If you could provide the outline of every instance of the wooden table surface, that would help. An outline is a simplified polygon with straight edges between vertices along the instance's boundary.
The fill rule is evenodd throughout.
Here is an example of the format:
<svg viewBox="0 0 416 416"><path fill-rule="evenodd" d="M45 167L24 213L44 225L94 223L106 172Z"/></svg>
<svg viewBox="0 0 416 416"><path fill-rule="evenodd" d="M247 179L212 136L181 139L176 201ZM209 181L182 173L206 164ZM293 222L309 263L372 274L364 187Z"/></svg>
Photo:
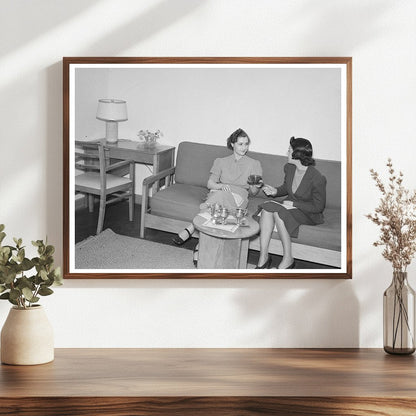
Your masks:
<svg viewBox="0 0 416 416"><path fill-rule="evenodd" d="M57 349L54 362L38 366L16 366L0 365L0 414L37 415L219 415L366 415L416 415L416 364L414 356L393 356L385 354L381 349Z"/></svg>

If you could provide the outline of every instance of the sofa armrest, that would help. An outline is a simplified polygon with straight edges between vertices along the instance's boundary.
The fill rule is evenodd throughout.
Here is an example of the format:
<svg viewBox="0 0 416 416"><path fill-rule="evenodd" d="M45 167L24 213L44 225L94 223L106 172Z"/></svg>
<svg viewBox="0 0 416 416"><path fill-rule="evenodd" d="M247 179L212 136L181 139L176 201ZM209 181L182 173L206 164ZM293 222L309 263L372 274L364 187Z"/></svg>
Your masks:
<svg viewBox="0 0 416 416"><path fill-rule="evenodd" d="M175 173L175 167L170 167L172 168L166 169L158 173L145 178L143 181L143 187L147 187L148 188L156 182L164 178L171 176Z"/></svg>
<svg viewBox="0 0 416 416"><path fill-rule="evenodd" d="M145 221L145 217L148 210L148 204L149 192L153 185L163 179L165 179L165 186L169 186L173 182L173 178L175 171L175 167L171 167L171 168L163 170L158 173L145 178L142 184L142 192L141 211L140 234L140 238L144 238Z"/></svg>

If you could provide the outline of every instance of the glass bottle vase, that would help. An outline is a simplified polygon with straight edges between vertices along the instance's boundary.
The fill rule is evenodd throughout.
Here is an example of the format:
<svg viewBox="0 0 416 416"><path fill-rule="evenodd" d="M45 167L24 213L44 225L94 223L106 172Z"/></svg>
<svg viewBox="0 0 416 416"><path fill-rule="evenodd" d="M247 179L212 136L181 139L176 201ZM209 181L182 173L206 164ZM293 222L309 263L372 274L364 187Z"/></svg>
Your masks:
<svg viewBox="0 0 416 416"><path fill-rule="evenodd" d="M407 272L394 271L391 284L385 291L383 297L383 327L384 349L387 353L394 354L412 354L415 350L415 292L408 283L407 278Z"/></svg>

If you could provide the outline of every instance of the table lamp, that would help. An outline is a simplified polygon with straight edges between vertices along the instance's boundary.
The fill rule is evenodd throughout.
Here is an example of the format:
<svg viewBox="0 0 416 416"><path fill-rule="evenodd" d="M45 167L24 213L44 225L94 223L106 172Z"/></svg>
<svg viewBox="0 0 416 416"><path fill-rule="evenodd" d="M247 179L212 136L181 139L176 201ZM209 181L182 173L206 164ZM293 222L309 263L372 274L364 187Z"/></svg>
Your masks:
<svg viewBox="0 0 416 416"><path fill-rule="evenodd" d="M118 139L118 122L127 120L127 108L126 101L122 100L114 99L99 99L96 117L98 119L106 122L106 142L111 143L116 143Z"/></svg>

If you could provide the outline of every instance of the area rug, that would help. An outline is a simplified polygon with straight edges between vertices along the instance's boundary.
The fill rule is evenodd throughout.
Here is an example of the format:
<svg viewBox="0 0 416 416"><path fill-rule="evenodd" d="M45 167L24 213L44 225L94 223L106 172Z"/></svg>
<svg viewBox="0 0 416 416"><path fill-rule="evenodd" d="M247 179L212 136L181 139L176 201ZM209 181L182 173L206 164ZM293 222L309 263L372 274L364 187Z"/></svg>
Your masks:
<svg viewBox="0 0 416 416"><path fill-rule="evenodd" d="M192 261L193 255L191 250L185 249L145 240L121 235L115 233L110 229L106 229L97 236L92 236L76 244L75 249L75 264L77 269L195 269Z"/></svg>

